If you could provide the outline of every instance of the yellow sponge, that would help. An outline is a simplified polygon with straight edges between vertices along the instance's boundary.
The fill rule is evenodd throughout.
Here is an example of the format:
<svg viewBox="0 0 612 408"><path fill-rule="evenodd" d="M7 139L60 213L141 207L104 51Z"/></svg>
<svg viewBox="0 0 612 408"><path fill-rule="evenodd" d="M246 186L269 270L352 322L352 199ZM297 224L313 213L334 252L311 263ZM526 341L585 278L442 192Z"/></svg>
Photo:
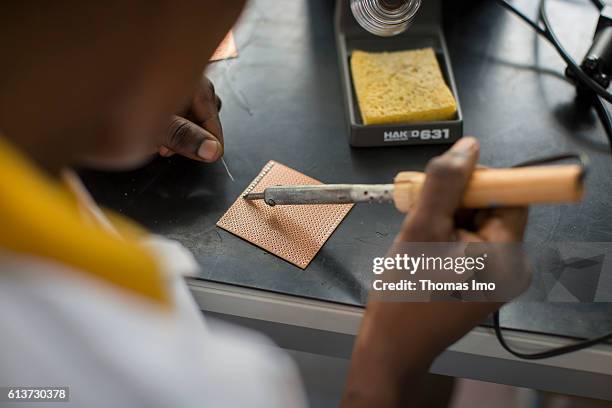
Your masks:
<svg viewBox="0 0 612 408"><path fill-rule="evenodd" d="M422 122L451 119L455 116L457 109L456 102L443 77L433 49L428 48L417 50L392 52L372 53L356 50L352 52L351 65L353 81L364 125L378 124Z"/></svg>

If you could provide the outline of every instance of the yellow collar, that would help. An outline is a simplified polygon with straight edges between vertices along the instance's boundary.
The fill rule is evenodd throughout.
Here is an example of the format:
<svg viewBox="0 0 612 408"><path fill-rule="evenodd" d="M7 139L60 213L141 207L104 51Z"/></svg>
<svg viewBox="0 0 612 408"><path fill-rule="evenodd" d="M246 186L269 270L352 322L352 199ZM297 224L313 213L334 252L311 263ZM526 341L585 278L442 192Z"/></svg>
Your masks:
<svg viewBox="0 0 612 408"><path fill-rule="evenodd" d="M77 197L65 186L45 175L4 139L0 136L0 246L14 252L43 258L63 264L93 276L135 294L140 295L168 306L169 299L163 276L152 255L135 242L121 237L96 221L94 217L83 216Z"/></svg>

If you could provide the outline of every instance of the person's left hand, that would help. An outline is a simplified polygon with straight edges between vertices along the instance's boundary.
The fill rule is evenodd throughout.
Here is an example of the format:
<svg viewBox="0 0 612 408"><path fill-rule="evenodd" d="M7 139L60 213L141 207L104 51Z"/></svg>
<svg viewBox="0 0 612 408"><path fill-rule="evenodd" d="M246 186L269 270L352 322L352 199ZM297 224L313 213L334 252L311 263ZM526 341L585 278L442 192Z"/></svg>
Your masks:
<svg viewBox="0 0 612 408"><path fill-rule="evenodd" d="M159 148L159 155L167 157L176 153L192 159L211 163L216 161L222 157L224 147L223 132L219 117L219 112L221 108L221 99L216 95L213 83L204 75L190 103L184 111L174 116L166 132Z"/></svg>

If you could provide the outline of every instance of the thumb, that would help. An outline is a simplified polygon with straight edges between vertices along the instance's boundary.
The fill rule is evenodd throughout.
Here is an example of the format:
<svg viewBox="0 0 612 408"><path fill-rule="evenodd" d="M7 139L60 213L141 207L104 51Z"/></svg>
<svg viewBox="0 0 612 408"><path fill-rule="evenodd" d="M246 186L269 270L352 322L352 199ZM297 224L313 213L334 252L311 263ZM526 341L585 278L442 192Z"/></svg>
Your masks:
<svg viewBox="0 0 612 408"><path fill-rule="evenodd" d="M419 198L413 211L407 215L402 231L398 237L399 241L409 241L420 240L424 242L429 241L442 241L452 239L452 235L455 228L455 214L460 206L463 194L478 160L479 146L477 140L471 137L465 137L458 142L446 153L431 160L426 169L426 179Z"/></svg>
<svg viewBox="0 0 612 408"><path fill-rule="evenodd" d="M223 154L223 147L216 137L205 129L182 117L178 116L173 116L172 120L163 139L162 145L171 151L192 159L207 162L214 162L220 158Z"/></svg>
<svg viewBox="0 0 612 408"><path fill-rule="evenodd" d="M434 218L443 217L452 220L461 202L465 190L478 161L479 151L479 145L476 139L472 137L464 137L444 154L435 158L429 162L426 171L427 175L416 211L421 211Z"/></svg>

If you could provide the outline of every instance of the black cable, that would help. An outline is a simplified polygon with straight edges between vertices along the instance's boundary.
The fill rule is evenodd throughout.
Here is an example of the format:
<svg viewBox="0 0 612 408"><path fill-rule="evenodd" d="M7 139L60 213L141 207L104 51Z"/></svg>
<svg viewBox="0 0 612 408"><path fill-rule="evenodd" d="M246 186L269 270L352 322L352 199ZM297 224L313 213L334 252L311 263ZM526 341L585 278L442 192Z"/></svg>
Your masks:
<svg viewBox="0 0 612 408"><path fill-rule="evenodd" d="M514 165L513 168L541 165L556 162L570 160L574 160L580 163L582 169L581 178L585 178L590 169L590 160L588 156L583 153L578 153L569 152L565 153L561 153L542 158L532 159L527 160Z"/></svg>
<svg viewBox="0 0 612 408"><path fill-rule="evenodd" d="M592 3L601 11L606 5L604 0L591 0Z"/></svg>
<svg viewBox="0 0 612 408"><path fill-rule="evenodd" d="M610 147L612 150L612 117L603 100L612 103L612 94L589 76L584 71L574 60L561 44L550 24L546 8L546 0L541 0L539 8L540 19L545 27L543 27L531 19L507 0L496 0L500 5L514 14L535 30L535 32L547 40L556 50L567 65L569 71L572 75L577 87L582 87L581 93L585 94L589 92L594 95L588 97L598 116L601 122L609 142ZM594 5L601 10L605 5L604 0L592 0Z"/></svg>
<svg viewBox="0 0 612 408"><path fill-rule="evenodd" d="M572 72L582 84L590 89L609 102L612 103L612 95L598 83L585 73L582 69L574 60L561 44L553 30L550 23L546 9L546 0L542 0L540 4L540 16L549 41L555 48Z"/></svg>
<svg viewBox="0 0 612 408"><path fill-rule="evenodd" d="M599 95L593 94L591 103L595 109L599 117L604 129L610 145L612 148L612 116L607 108L603 99Z"/></svg>
<svg viewBox="0 0 612 408"><path fill-rule="evenodd" d="M550 42L567 65L570 72L574 75L574 79L579 86L583 86L582 95L590 98L591 105L594 107L603 126L612 147L612 116L605 105L604 100L612 103L612 95L583 71L564 48L557 37L551 26L546 9L546 0L541 0L539 12L544 28L532 20L506 0L497 0L502 6L513 13L530 26L540 35ZM533 353L526 353L514 350L504 339L500 323L500 312L496 311L493 316L495 334L502 347L514 356L524 359L534 360L553 357L581 350L603 342L612 338L612 331L591 339L576 342L569 345ZM577 158L583 162L583 178L587 170L586 161L583 156L572 154L562 154L553 157L525 162L514 167L545 163L572 158ZM602 0L592 0L593 4L600 10L606 5Z"/></svg>
<svg viewBox="0 0 612 408"><path fill-rule="evenodd" d="M589 97L591 105L594 107L597 114L603 127L609 142L609 145L612 149L612 117L603 100L611 101L604 96L611 94L606 90L583 71L581 67L577 66L575 62L563 47L553 31L546 11L545 0L542 0L540 4L540 17L545 27L545 31L548 35L549 39L553 45L567 64L573 74L577 76L583 88L582 93L592 93Z"/></svg>
<svg viewBox="0 0 612 408"><path fill-rule="evenodd" d="M568 345L533 353L526 353L515 350L507 343L503 335L500 320L500 312L496 311L493 315L494 330L498 341L506 351L517 357L524 359L533 360L555 357L584 349L606 341L612 339L612 331L606 333L600 336L593 338L576 342ZM545 158L526 161L512 167L522 167L553 162L570 159L576 159L582 164L583 170L583 177L588 172L589 166L589 161L587 156L583 154L569 153L561 154Z"/></svg>
<svg viewBox="0 0 612 408"><path fill-rule="evenodd" d="M540 16L544 26L543 28L537 23L528 17L507 0L495 0L502 6L514 14L530 26L540 35L548 41L554 47L578 81L586 87L591 89L608 102L612 103L612 94L587 75L582 69L574 60L561 44L555 33L552 29L545 6L546 4L545 0L540 1Z"/></svg>
<svg viewBox="0 0 612 408"><path fill-rule="evenodd" d="M586 340L580 341L567 345L539 352L531 353L525 353L517 351L510 347L503 336L501 329L500 322L499 311L494 313L494 329L498 340L502 347L510 353L515 356L523 359L534 360L555 357L584 349L603 342L612 338L612 332L609 332L601 336Z"/></svg>
<svg viewBox="0 0 612 408"><path fill-rule="evenodd" d="M520 18L526 23L532 27L537 33L543 36L548 40L547 32L535 22L528 17L521 11L509 2L505 0L497 0L500 5L508 10Z"/></svg>

